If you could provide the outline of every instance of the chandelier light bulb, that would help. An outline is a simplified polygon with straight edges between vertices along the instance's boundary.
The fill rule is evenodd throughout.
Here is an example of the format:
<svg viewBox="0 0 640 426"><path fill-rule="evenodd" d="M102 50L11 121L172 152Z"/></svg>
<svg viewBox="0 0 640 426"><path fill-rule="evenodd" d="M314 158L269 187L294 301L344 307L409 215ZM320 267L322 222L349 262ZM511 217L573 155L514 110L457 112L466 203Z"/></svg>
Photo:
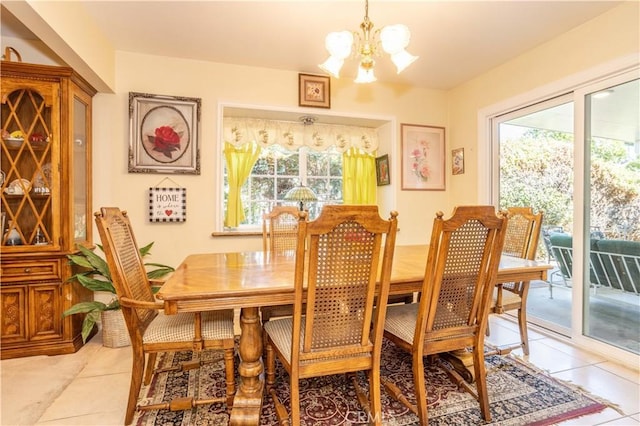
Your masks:
<svg viewBox="0 0 640 426"><path fill-rule="evenodd" d="M319 65L320 68L335 78L339 78L339 73L345 61L334 56L330 56L325 62Z"/></svg>
<svg viewBox="0 0 640 426"><path fill-rule="evenodd" d="M385 26L380 33L380 37L383 50L387 53L391 55L405 49L408 45L410 40L410 31L405 25L397 24L398 25Z"/></svg>
<svg viewBox="0 0 640 426"><path fill-rule="evenodd" d="M324 63L319 65L319 67L334 77L339 78L339 73L344 63L344 59L348 57L351 53L351 49L353 44L353 34L348 31L342 31L340 32L332 32L327 35L325 42L325 46L330 55L330 56Z"/></svg>
<svg viewBox="0 0 640 426"><path fill-rule="evenodd" d="M373 66L366 68L361 64L358 69L358 73L356 79L353 81L356 83L371 83L377 80L374 74Z"/></svg>

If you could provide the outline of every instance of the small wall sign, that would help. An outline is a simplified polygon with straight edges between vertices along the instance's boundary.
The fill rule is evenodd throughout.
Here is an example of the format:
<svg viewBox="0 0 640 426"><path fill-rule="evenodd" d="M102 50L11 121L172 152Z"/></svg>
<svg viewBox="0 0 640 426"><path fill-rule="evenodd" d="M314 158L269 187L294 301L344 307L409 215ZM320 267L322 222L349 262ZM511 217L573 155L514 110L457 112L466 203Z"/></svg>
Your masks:
<svg viewBox="0 0 640 426"><path fill-rule="evenodd" d="M186 188L163 188L153 187L149 189L149 222L186 222Z"/></svg>

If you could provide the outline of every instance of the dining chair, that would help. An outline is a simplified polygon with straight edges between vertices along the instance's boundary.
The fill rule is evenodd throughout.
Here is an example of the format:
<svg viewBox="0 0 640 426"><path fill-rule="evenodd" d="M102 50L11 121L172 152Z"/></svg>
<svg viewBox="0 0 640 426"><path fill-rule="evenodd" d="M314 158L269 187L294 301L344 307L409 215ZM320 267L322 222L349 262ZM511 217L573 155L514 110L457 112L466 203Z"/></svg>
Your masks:
<svg viewBox="0 0 640 426"><path fill-rule="evenodd" d="M535 215L531 207L508 207L508 221L502 253L508 255L531 260L535 260L544 212L540 211ZM498 283L494 290L490 313L499 314L518 309L518 321L520 336L520 344L514 347L502 349L502 354L521 346L525 355L529 355L529 348L526 311L526 304L530 283L529 281ZM487 327L487 335L489 335L489 327Z"/></svg>
<svg viewBox="0 0 640 426"><path fill-rule="evenodd" d="M451 217L444 221L442 212L437 212L434 221L424 278L418 303L388 306L383 335L399 347L412 355L415 402L409 400L388 377L381 381L391 395L417 415L422 426L428 425L427 400L424 370L424 357L457 350L471 350L477 391L473 389L448 363L440 363L457 384L474 395L479 402L483 420L490 421L490 416L484 359L484 339L490 300L497 274L507 221L506 214L502 212L496 213L492 206L460 206L455 208ZM439 358L432 356L434 362Z"/></svg>
<svg viewBox="0 0 640 426"><path fill-rule="evenodd" d="M273 255L278 255L295 254L297 239L298 223L300 210L296 207L292 206L275 206L270 212L263 214L263 224L262 228L263 244L263 252ZM272 317L289 316L293 314L293 305L280 305L276 306L260 307L262 322L268 322Z"/></svg>
<svg viewBox="0 0 640 426"><path fill-rule="evenodd" d="M190 409L199 405L225 402L229 410L232 406L235 393L234 356L233 310L227 310L166 315L162 311L163 303L157 302L153 295L127 212L114 207L103 207L95 215L95 220L103 246L105 255L131 340L133 355L133 365L125 421L127 425L131 423L136 410L148 410L167 409L174 411ZM224 396L207 398L201 395L199 399L188 397L177 398L165 403L142 405L137 405L138 398L144 373L144 383L148 386L154 374L160 373L160 370L154 370L157 352L194 351L193 360L185 363L175 369L188 370L198 368L201 364L197 352L208 349L224 350L224 358L226 381L226 391Z"/></svg>
<svg viewBox="0 0 640 426"><path fill-rule="evenodd" d="M397 227L397 212L392 211L388 220L381 219L375 205L329 205L324 207L319 217L313 221L308 221L306 212L301 213L296 250L294 286L294 309L292 317L273 319L264 325L267 335L266 379L267 391L273 398L281 424L300 425L300 379L347 373L351 378L360 402L372 423L381 424L380 364L383 329ZM275 389L275 362L277 356L290 378L290 411L279 401ZM363 370L368 375L369 391L367 396L357 383L354 373Z"/></svg>

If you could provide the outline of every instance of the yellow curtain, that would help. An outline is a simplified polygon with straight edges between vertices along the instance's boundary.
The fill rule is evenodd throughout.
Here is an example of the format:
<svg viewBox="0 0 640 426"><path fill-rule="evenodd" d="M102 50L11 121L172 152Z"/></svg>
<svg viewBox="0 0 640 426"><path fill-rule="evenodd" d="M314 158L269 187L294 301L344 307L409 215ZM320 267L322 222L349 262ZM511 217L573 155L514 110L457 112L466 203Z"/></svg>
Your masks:
<svg viewBox="0 0 640 426"><path fill-rule="evenodd" d="M261 149L259 145L254 142L250 142L238 147L236 147L225 141L224 155L226 160L229 189L227 208L225 216L224 225L228 227L236 227L245 220L245 215L240 194L242 186L250 175L252 168L260 155Z"/></svg>
<svg viewBox="0 0 640 426"><path fill-rule="evenodd" d="M364 152L357 148L351 148L343 153L343 200L344 204L376 204L376 184L375 155Z"/></svg>

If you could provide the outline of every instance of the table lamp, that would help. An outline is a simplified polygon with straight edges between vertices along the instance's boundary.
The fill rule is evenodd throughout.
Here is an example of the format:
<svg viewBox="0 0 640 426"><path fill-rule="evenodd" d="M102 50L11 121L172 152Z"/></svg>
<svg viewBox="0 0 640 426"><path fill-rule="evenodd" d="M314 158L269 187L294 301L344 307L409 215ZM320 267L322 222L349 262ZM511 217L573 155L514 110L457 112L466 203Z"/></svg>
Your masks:
<svg viewBox="0 0 640 426"><path fill-rule="evenodd" d="M304 202L312 201L316 201L317 197L313 190L308 187L304 185L300 185L292 188L285 194L284 199L288 201L298 201L300 204L300 211L303 211L304 207Z"/></svg>

